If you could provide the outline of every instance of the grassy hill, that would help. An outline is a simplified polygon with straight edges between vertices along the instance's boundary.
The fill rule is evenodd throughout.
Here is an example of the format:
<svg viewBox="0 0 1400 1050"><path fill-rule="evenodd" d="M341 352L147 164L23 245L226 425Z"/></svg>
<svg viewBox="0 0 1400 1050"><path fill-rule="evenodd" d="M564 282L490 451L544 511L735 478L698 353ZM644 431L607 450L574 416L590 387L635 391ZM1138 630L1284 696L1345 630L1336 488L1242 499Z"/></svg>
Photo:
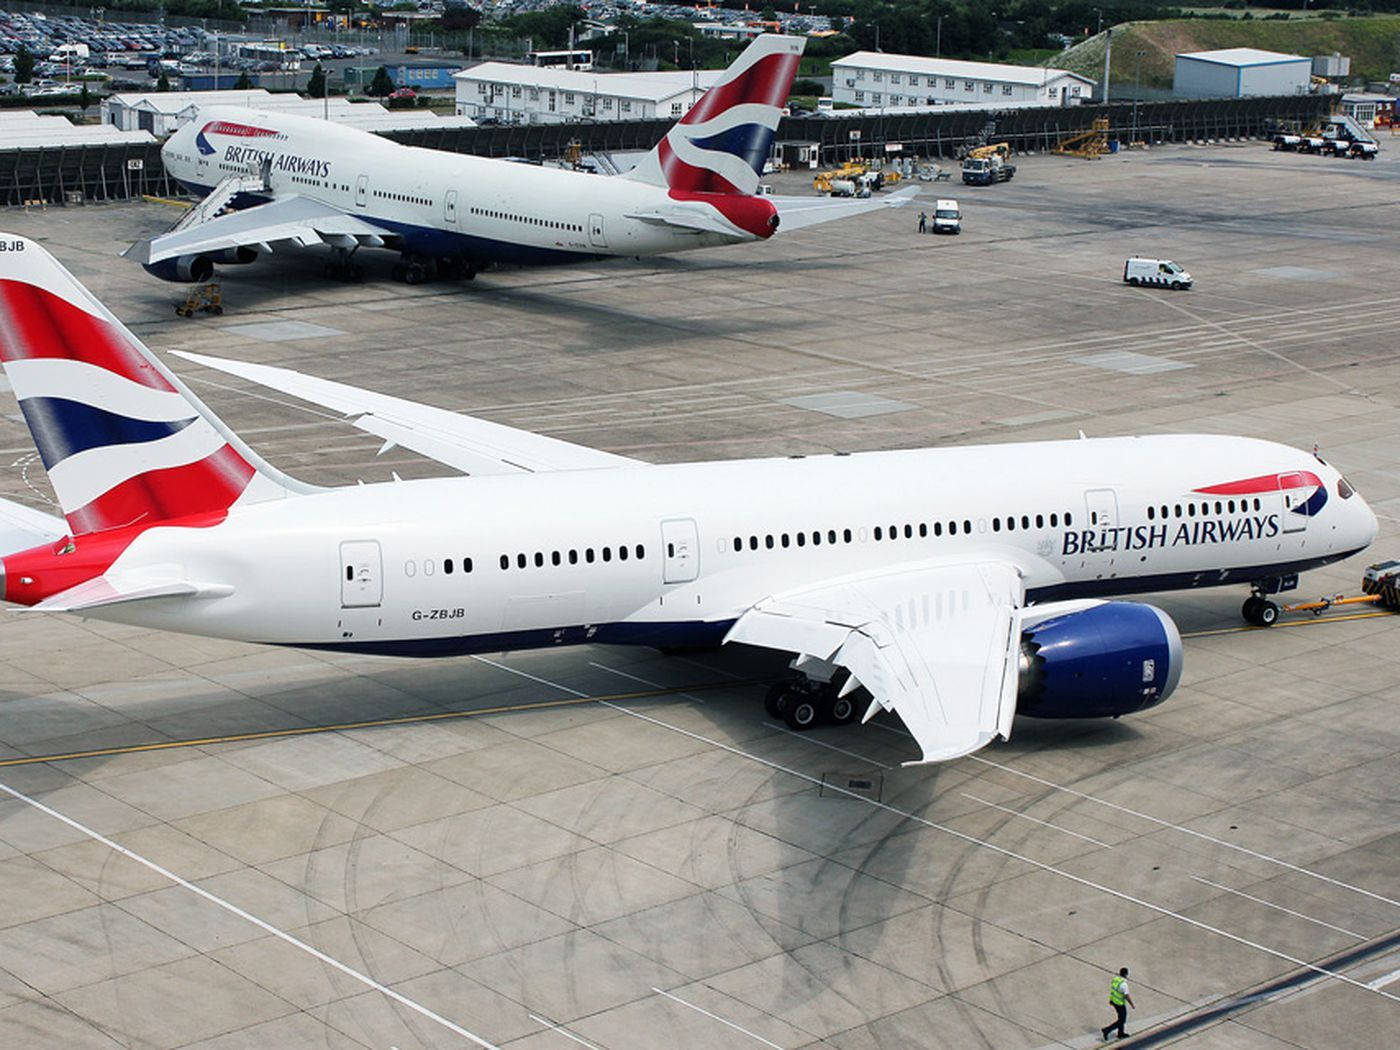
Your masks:
<svg viewBox="0 0 1400 1050"><path fill-rule="evenodd" d="M1351 57L1352 78L1383 80L1392 72L1400 72L1400 16L1278 21L1242 20L1177 20L1127 23L1114 27L1111 77L1115 88L1133 82L1137 51L1143 51L1140 76L1144 87L1171 88L1176 53L1232 47L1250 47L1309 56L1338 53ZM1102 78L1104 34L1099 34L1044 63L1077 72L1097 80Z"/></svg>

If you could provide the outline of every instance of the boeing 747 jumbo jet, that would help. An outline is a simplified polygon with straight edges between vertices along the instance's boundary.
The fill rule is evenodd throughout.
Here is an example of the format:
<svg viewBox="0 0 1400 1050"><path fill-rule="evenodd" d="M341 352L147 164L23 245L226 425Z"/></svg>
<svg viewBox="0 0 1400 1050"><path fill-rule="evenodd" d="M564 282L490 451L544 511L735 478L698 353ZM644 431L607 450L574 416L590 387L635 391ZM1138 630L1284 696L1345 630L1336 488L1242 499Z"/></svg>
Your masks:
<svg viewBox="0 0 1400 1050"><path fill-rule="evenodd" d="M604 176L404 146L374 134L310 118L230 108L207 108L162 146L166 172L204 199L168 233L135 244L124 253L164 280L191 282L209 280L215 264L251 263L262 253L326 243L335 251L331 274L353 278L362 272L350 259L360 247L388 248L401 253L394 275L413 284L435 276L468 278L494 262L535 265L577 262L612 256L644 256L767 239L780 227L792 229L908 201L916 190L908 189L879 201L772 197L755 193L806 41L799 37L758 36L633 172Z"/></svg>
<svg viewBox="0 0 1400 1050"><path fill-rule="evenodd" d="M742 642L793 654L798 676L769 696L770 710L798 728L853 719L863 686L869 709L897 711L929 762L960 757L1010 733L1013 716L1100 717L1138 712L1167 698L1182 674L1181 638L1168 615L1151 605L1104 600L1138 591L1235 584L1252 588L1246 612L1262 624L1278 613L1268 598L1292 574L1358 553L1376 536L1376 517L1336 470L1308 453L1263 440L1201 435L1135 437L655 465L277 368L181 355L343 413L355 426L471 475L316 490L267 465L36 242L0 234L0 357L65 516L61 519L0 500L3 598L30 608L257 643L424 656L587 643L684 646Z"/></svg>

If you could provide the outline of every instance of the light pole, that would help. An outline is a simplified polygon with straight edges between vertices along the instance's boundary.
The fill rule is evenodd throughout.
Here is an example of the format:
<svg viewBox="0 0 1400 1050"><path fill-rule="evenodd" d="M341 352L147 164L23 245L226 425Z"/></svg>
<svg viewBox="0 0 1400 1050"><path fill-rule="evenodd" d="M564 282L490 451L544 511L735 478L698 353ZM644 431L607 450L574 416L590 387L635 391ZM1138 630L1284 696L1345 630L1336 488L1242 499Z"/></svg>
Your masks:
<svg viewBox="0 0 1400 1050"><path fill-rule="evenodd" d="M1132 116L1132 139L1130 144L1138 141L1138 107L1140 95L1140 61L1145 52L1137 49L1134 53L1135 63L1135 89Z"/></svg>

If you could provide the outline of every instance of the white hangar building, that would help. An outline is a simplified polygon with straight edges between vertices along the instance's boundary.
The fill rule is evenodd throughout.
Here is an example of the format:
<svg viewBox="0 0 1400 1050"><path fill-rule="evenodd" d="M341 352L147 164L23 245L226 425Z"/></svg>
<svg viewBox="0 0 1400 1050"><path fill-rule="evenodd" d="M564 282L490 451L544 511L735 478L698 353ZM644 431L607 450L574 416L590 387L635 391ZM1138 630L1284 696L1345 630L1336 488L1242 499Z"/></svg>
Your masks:
<svg viewBox="0 0 1400 1050"><path fill-rule="evenodd" d="M951 103L982 104L988 107L1011 107L1030 104L1075 105L1091 97L1095 81L1063 69L965 61L863 51L832 61L833 101L865 107L942 105Z"/></svg>
<svg viewBox="0 0 1400 1050"><path fill-rule="evenodd" d="M487 62L456 73L456 113L479 121L492 120L511 124L615 121L680 118L717 81L724 71L629 73L605 73L494 62Z"/></svg>
<svg viewBox="0 0 1400 1050"><path fill-rule="evenodd" d="M1312 64L1311 58L1250 48L1229 48L1176 55L1173 90L1177 96L1193 98L1232 98L1258 96L1300 95L1309 93Z"/></svg>

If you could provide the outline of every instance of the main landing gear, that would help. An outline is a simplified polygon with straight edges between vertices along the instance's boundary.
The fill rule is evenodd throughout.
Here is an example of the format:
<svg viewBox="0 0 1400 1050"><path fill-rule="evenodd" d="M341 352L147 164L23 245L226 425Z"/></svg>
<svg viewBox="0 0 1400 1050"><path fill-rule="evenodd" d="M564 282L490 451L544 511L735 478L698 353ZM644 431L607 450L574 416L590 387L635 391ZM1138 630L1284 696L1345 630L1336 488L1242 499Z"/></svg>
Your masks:
<svg viewBox="0 0 1400 1050"><path fill-rule="evenodd" d="M802 673L772 684L765 697L765 710L770 718L783 720L793 730L806 730L821 724L845 725L855 721L857 713L853 695L838 696L845 675L826 683L815 681Z"/></svg>
<svg viewBox="0 0 1400 1050"><path fill-rule="evenodd" d="M349 283L362 283L364 279L364 268L353 261L353 257L358 248L357 244L354 248L347 249L337 247L332 250L332 257L325 265L325 273L327 277Z"/></svg>
<svg viewBox="0 0 1400 1050"><path fill-rule="evenodd" d="M424 256L405 252L393 268L392 275L395 280L414 285L437 279L446 280L472 280L479 271L475 264L460 256Z"/></svg>

